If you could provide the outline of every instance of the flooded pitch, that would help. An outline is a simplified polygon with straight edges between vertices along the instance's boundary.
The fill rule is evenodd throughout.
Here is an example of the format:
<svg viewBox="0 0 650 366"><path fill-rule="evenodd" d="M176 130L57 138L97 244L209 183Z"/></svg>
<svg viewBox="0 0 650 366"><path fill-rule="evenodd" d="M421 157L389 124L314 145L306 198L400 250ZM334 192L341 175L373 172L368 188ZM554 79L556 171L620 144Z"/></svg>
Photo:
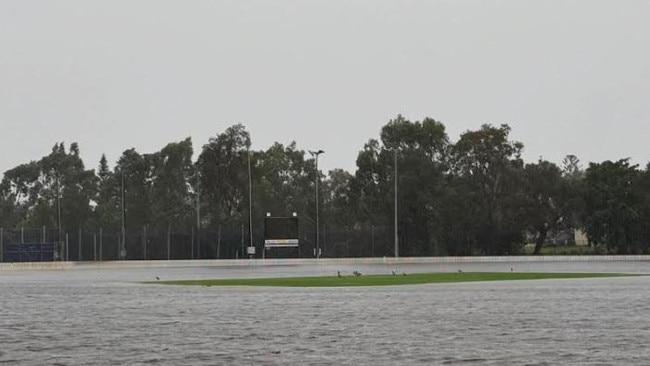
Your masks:
<svg viewBox="0 0 650 366"><path fill-rule="evenodd" d="M387 273L396 268L404 272L465 271L531 271L650 272L647 262L549 262L545 263L492 263L417 265L310 265L235 267L196 266L169 268L96 268L91 266L70 270L0 271L0 363L27 365L185 364L200 365L423 365L442 364L617 365L644 364L649 358L650 322L646 316L650 308L650 277L643 277L439 284L388 287L344 288L182 287L138 283L156 279L179 279L330 275L341 272Z"/></svg>

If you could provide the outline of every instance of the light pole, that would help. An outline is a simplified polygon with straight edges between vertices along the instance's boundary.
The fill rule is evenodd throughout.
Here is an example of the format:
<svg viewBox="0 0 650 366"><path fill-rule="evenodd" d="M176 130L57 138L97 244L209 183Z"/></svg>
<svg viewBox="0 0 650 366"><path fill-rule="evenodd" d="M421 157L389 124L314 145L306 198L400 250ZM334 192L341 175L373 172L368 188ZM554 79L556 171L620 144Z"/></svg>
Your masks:
<svg viewBox="0 0 650 366"><path fill-rule="evenodd" d="M57 218L59 245L62 241L62 231L61 218L60 191L60 181L57 172L57 178L56 182L57 186Z"/></svg>
<svg viewBox="0 0 650 366"><path fill-rule="evenodd" d="M57 215L58 237L58 242L57 246L60 245L61 247L61 260L63 260L63 253L62 255L63 250L62 235L61 214L61 210L60 195L61 197L60 182L59 177L57 172L56 182L57 196ZM1 247L0 250L2 249Z"/></svg>
<svg viewBox="0 0 650 366"><path fill-rule="evenodd" d="M195 166L196 188L196 214L197 236L196 242L197 246L197 256L200 260L200 231L201 227L200 214L200 182L198 160ZM194 249L192 249L192 253L191 258L194 259Z"/></svg>
<svg viewBox="0 0 650 366"><path fill-rule="evenodd" d="M399 258L399 251L398 230L398 185L397 154L397 150L394 150L394 252L395 258Z"/></svg>
<svg viewBox="0 0 650 366"><path fill-rule="evenodd" d="M121 246L119 255L120 259L125 260L125 191L124 172L122 172L121 181L121 209L122 213L121 222Z"/></svg>
<svg viewBox="0 0 650 366"><path fill-rule="evenodd" d="M316 251L315 255L317 259L320 257L319 234L319 176L318 165L319 155L324 153L324 150L312 151L310 149L309 153L315 158L316 176L316 205L315 203L316 209Z"/></svg>
<svg viewBox="0 0 650 366"><path fill-rule="evenodd" d="M248 165L248 169L249 201L249 247L253 247L253 239L252 234L253 236L252 227L252 184L251 167L250 148L247 148Z"/></svg>

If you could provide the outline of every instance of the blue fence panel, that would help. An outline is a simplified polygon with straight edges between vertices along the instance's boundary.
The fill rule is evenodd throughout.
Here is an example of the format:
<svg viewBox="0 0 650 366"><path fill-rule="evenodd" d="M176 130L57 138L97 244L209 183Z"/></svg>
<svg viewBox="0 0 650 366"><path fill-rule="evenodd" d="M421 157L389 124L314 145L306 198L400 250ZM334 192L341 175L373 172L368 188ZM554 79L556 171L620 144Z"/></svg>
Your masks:
<svg viewBox="0 0 650 366"><path fill-rule="evenodd" d="M55 257L56 247L55 243L45 243L39 244L5 244L3 250L3 262L37 262L54 261Z"/></svg>

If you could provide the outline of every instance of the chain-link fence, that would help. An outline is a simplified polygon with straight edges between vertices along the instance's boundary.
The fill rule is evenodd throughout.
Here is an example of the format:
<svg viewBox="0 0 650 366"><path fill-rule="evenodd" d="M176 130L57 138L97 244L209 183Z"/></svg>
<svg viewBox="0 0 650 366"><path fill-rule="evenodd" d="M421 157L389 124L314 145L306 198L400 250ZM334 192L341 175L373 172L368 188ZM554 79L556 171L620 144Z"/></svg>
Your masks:
<svg viewBox="0 0 650 366"><path fill-rule="evenodd" d="M23 228L17 229L5 229L0 227L0 262L37 262L58 260L61 248L60 242L54 232L45 228L35 229L27 229Z"/></svg>
<svg viewBox="0 0 650 366"><path fill-rule="evenodd" d="M271 257L314 257L316 253L315 228L300 228L299 233L300 248L290 251L264 250L263 228L255 228L250 239L247 225L236 226L219 226L213 228L198 230L194 228L179 229L172 227L153 229L147 226L136 229L117 230L81 230L62 232L52 228L0 228L0 262L51 261L102 261L127 260L226 259L249 258L247 247L252 243L255 248L254 258ZM369 227L355 228L333 227L325 225L321 228L318 246L322 257L356 257L393 256L393 227Z"/></svg>

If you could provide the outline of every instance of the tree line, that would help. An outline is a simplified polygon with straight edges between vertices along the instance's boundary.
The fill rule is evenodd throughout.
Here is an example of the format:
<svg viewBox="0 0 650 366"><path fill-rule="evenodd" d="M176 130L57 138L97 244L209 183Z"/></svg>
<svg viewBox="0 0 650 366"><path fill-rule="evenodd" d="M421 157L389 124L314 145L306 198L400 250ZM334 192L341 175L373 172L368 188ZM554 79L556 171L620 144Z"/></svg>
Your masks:
<svg viewBox="0 0 650 366"><path fill-rule="evenodd" d="M338 168L325 173L317 171L315 158L293 143L286 145L277 142L265 150L251 150L251 136L242 124L233 125L204 143L195 162L191 138L170 143L155 153L142 154L133 149L125 150L111 169L104 155L94 170L83 165L78 144L55 143L49 155L6 171L0 185L0 227L7 229L25 227L51 229L59 233L104 231L119 233L124 225L126 232L146 237L166 236L166 240L181 240L170 233L192 235L191 239L182 239L182 247L192 246L191 257L233 257L241 254L240 243L250 241L261 250L265 213L282 216L298 213L304 248L313 248L316 230L316 179L319 183L320 239L326 256L392 256L395 205L401 256L453 255L519 255L528 242L536 254L557 234L577 229L585 231L590 245L614 254L648 253L650 233L650 169L631 164L628 159L590 163L584 169L576 156L567 155L560 166L545 160L529 163L520 158L524 145L511 139L509 125L484 125L478 130L463 132L456 142L449 139L444 124L431 118L413 122L399 115L382 127L379 138L368 140L358 154L354 174ZM224 250L215 247L215 241L223 238ZM249 214L252 219L252 239L249 235ZM138 246L125 239L124 247Z"/></svg>

